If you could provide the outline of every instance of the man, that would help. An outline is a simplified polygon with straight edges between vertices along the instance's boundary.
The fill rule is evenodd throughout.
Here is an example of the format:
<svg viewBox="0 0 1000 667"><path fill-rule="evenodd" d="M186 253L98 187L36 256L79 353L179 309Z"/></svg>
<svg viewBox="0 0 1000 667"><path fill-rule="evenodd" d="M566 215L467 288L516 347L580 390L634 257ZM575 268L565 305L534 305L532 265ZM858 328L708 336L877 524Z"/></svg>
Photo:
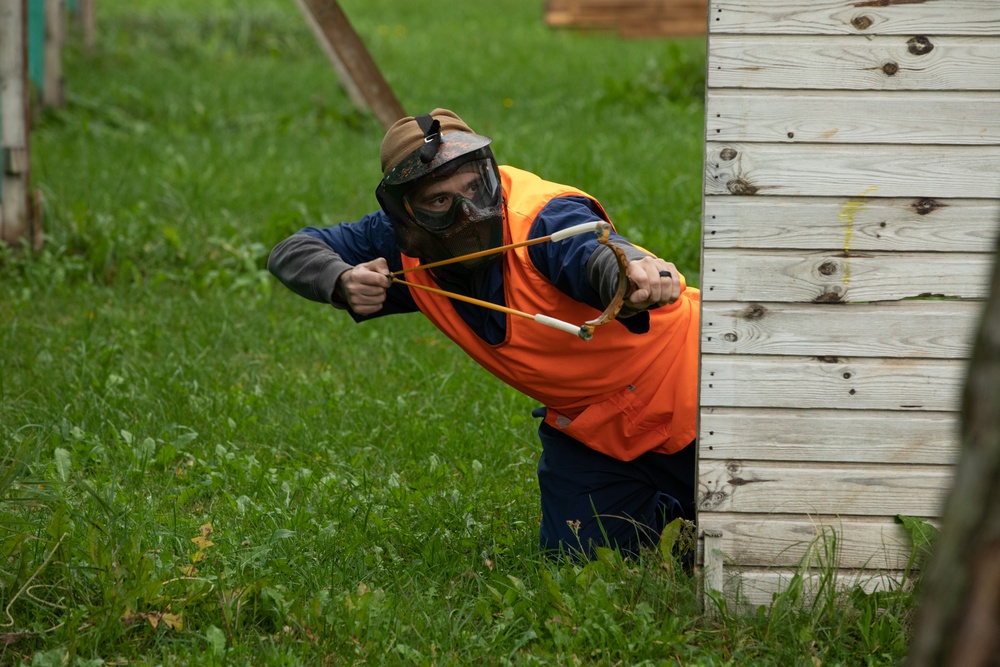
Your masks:
<svg viewBox="0 0 1000 667"><path fill-rule="evenodd" d="M631 554L656 543L664 524L679 516L693 521L698 351L698 289L688 288L675 266L613 235L603 244L597 233L581 233L556 241L523 245L499 254L477 252L507 244L543 238L583 223L609 220L599 202L583 192L508 166L497 167L488 138L475 133L454 112L439 108L426 115L401 119L388 130L381 147L382 180L375 192L381 208L358 221L325 228L306 228L278 244L272 251L267 268L296 294L349 311L356 322L394 313L419 311L495 376L545 405L532 413L544 418L539 427L542 451L538 466L542 513L540 540L542 550L591 554L595 545L613 546ZM617 302L624 272L631 289L615 320L594 329L591 342L516 315L540 314L563 323L588 322Z"/></svg>

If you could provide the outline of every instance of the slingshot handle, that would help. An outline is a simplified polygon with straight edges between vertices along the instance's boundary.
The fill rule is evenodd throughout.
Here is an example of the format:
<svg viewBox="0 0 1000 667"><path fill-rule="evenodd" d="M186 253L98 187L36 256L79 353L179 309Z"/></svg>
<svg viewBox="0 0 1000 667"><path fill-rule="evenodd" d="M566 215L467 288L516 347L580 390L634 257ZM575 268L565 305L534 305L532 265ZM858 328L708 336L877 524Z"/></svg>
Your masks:
<svg viewBox="0 0 1000 667"><path fill-rule="evenodd" d="M548 316L540 314L533 315L533 320L538 323L575 335L584 340L589 341L592 337L592 332L583 327L576 325Z"/></svg>
<svg viewBox="0 0 1000 667"><path fill-rule="evenodd" d="M606 227L610 229L610 224L604 221L593 221L576 225L552 233L549 238L550 241L560 241L576 235L588 232L602 232Z"/></svg>

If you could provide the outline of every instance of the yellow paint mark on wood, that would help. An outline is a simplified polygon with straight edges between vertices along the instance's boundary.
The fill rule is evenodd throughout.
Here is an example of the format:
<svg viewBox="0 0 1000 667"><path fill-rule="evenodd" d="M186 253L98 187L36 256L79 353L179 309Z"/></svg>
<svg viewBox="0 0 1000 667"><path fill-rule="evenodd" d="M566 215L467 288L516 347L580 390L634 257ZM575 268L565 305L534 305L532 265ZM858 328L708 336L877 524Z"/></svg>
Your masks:
<svg viewBox="0 0 1000 667"><path fill-rule="evenodd" d="M844 277L843 281L845 285L850 284L850 260L849 256L851 239L853 232L854 221L857 213L865 206L864 199L869 193L878 189L877 186L872 186L863 191L857 198L849 199L842 208L838 219L845 222L845 242L844 246L845 258Z"/></svg>

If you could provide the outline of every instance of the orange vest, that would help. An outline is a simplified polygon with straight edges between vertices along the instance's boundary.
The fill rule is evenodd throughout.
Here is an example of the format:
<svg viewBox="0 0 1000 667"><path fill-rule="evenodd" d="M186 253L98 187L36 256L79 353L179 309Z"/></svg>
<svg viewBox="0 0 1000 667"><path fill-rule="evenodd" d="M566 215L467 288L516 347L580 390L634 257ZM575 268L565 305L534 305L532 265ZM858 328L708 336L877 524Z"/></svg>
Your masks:
<svg viewBox="0 0 1000 667"><path fill-rule="evenodd" d="M688 445L696 437L700 292L694 288L685 288L677 302L650 311L650 331L635 335L616 322L597 327L591 342L518 316L506 316L506 340L494 346L481 339L457 314L448 298L418 289L410 290L420 310L443 332L477 362L507 384L547 406L546 422L587 446L620 460L629 461L650 450L673 454ZM576 324L596 317L600 312L559 292L533 265L524 247L502 254L505 305L532 314L538 313ZM534 219L548 201L558 196L590 196L573 188L547 182L530 173L505 166L500 168L507 210L505 243L526 240ZM436 286L428 271L411 272L410 281ZM419 260L403 255L403 267L417 266Z"/></svg>

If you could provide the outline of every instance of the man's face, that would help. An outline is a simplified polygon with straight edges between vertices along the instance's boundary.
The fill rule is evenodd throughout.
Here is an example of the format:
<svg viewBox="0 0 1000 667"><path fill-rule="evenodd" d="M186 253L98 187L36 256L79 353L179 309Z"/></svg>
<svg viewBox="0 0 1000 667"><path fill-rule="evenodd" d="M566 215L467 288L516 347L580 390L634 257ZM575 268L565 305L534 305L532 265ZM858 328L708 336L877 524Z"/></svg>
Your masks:
<svg viewBox="0 0 1000 667"><path fill-rule="evenodd" d="M434 171L419 178L400 194L383 193L380 203L395 210L393 222L400 248L407 254L431 262L478 252L501 245L503 238L503 202L502 185L498 168L492 156L484 153L443 165ZM496 260L497 254L456 264L452 270L474 270Z"/></svg>
<svg viewBox="0 0 1000 667"><path fill-rule="evenodd" d="M445 178L431 178L426 183L418 184L406 199L415 217L430 227L444 229L455 221L449 214L457 200L464 199L479 204L483 197L484 181L479 171L473 163L461 166L458 171ZM443 216L448 220L442 220Z"/></svg>

